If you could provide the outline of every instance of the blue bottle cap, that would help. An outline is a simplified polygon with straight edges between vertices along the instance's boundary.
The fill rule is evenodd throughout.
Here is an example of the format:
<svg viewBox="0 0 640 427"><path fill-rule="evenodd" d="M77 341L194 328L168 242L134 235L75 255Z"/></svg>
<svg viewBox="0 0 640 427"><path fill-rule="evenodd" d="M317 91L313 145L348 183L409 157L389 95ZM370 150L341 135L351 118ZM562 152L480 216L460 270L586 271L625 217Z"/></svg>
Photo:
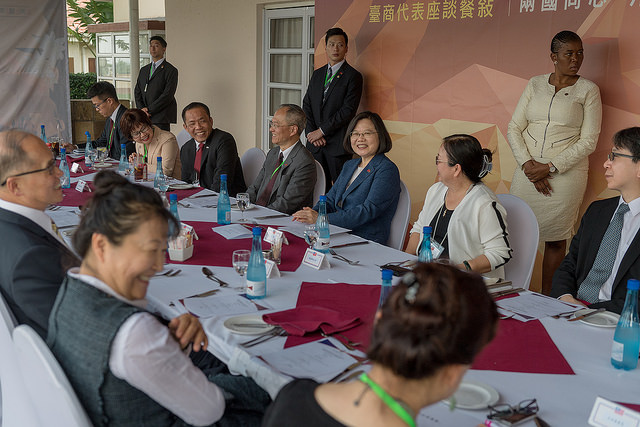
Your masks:
<svg viewBox="0 0 640 427"><path fill-rule="evenodd" d="M388 269L383 269L382 272L382 280L391 280L393 275L393 271Z"/></svg>
<svg viewBox="0 0 640 427"><path fill-rule="evenodd" d="M86 131L85 130L85 135L88 137L90 137L90 132Z"/></svg>
<svg viewBox="0 0 640 427"><path fill-rule="evenodd" d="M161 156L157 156L157 162L158 162L162 161L162 157Z"/></svg>
<svg viewBox="0 0 640 427"><path fill-rule="evenodd" d="M326 202L326 195L320 195L319 197L319 201L323 201Z"/></svg>
<svg viewBox="0 0 640 427"><path fill-rule="evenodd" d="M220 179L226 181L227 179L227 174L221 174L220 177Z"/></svg>
<svg viewBox="0 0 640 427"><path fill-rule="evenodd" d="M170 201L177 201L177 194L175 193L171 193L169 197Z"/></svg>
<svg viewBox="0 0 640 427"><path fill-rule="evenodd" d="M45 127L46 126L42 124L41 127L41 129L44 129Z"/></svg>
<svg viewBox="0 0 640 427"><path fill-rule="evenodd" d="M629 279L627 283L627 289L630 290L639 290L640 288L640 281L636 279Z"/></svg>
<svg viewBox="0 0 640 427"><path fill-rule="evenodd" d="M66 155L66 149L63 147L60 148L60 153L61 155L64 154ZM631 280L633 280L632 278Z"/></svg>
<svg viewBox="0 0 640 427"><path fill-rule="evenodd" d="M261 235L261 228L259 227L253 227L252 232L252 233L255 237L256 235L259 236Z"/></svg>
<svg viewBox="0 0 640 427"><path fill-rule="evenodd" d="M423 234L431 234L432 232L432 227L430 226L424 226L423 229Z"/></svg>
<svg viewBox="0 0 640 427"><path fill-rule="evenodd" d="M126 144L124 143L121 144L121 149L125 149L126 148Z"/></svg>

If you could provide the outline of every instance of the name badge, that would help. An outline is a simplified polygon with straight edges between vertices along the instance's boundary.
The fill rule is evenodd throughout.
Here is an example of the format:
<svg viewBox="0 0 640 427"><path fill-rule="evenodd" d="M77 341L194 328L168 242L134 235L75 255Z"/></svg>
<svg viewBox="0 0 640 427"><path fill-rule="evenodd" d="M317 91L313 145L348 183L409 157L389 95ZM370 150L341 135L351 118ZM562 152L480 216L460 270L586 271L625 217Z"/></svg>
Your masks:
<svg viewBox="0 0 640 427"><path fill-rule="evenodd" d="M440 244L434 240L431 240L431 248L433 259L438 259L444 250L444 247Z"/></svg>
<svg viewBox="0 0 640 427"><path fill-rule="evenodd" d="M91 190L90 188L84 180L78 180L77 184L76 185L75 190L79 192L83 192L85 188L90 192L91 192Z"/></svg>
<svg viewBox="0 0 640 427"><path fill-rule="evenodd" d="M303 264L318 270L322 268L330 268L329 260L326 258L326 254L317 251L311 248L307 248L303 260Z"/></svg>
<svg viewBox="0 0 640 427"><path fill-rule="evenodd" d="M605 427L627 427L638 426L640 423L640 413L627 408L616 403L599 397L597 397L591 412L588 422L590 426Z"/></svg>

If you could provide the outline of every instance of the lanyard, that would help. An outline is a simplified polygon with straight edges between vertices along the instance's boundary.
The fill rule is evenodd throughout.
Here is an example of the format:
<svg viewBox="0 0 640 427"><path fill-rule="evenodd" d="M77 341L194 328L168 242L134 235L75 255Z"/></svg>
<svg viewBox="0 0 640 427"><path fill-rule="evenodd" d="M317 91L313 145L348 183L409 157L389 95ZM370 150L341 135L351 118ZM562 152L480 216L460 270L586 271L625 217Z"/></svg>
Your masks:
<svg viewBox="0 0 640 427"><path fill-rule="evenodd" d="M107 152L109 155L111 146L113 133L115 127L115 123L112 119L112 124L109 136L108 144L107 148Z"/></svg>
<svg viewBox="0 0 640 427"><path fill-rule="evenodd" d="M144 163L147 163L147 159L148 151L146 143L144 146Z"/></svg>
<svg viewBox="0 0 640 427"><path fill-rule="evenodd" d="M337 72L335 73L333 73L329 79L328 72L325 76L324 87L327 87L332 81L335 76L336 76Z"/></svg>
<svg viewBox="0 0 640 427"><path fill-rule="evenodd" d="M363 373L358 379L369 387L391 410L409 426L415 427L416 425L414 418L405 407L390 395L381 387L368 377L366 373Z"/></svg>
<svg viewBox="0 0 640 427"><path fill-rule="evenodd" d="M284 159L280 164L273 172L270 178L274 178L273 177L278 171L282 166L285 163L286 159Z"/></svg>

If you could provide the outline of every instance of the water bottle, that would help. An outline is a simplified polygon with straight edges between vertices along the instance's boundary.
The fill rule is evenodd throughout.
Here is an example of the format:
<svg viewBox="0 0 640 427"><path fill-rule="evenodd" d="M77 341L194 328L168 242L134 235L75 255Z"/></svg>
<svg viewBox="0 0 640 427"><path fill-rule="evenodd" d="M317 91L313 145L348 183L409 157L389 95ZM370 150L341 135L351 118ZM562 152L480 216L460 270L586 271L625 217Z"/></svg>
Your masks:
<svg viewBox="0 0 640 427"><path fill-rule="evenodd" d="M221 225L225 225L230 224L231 214L230 201L227 189L227 174L221 174L220 179L220 191L217 204L217 223ZM260 252L262 250L259 248ZM255 242L255 235L254 240Z"/></svg>
<svg viewBox="0 0 640 427"><path fill-rule="evenodd" d="M170 211L180 224L180 220L178 212L177 198L177 194L173 193L170 196Z"/></svg>
<svg viewBox="0 0 640 427"><path fill-rule="evenodd" d="M392 290L392 281L393 271L388 269L382 269L382 280L380 296L378 308L381 308L384 302Z"/></svg>
<svg viewBox="0 0 640 427"><path fill-rule="evenodd" d="M638 294L640 286L640 281L633 279L629 279L627 283L627 291L625 303L616 328L613 340L611 356L611 363L616 369L632 370L637 367L640 348L640 332L638 308Z"/></svg>
<svg viewBox="0 0 640 427"><path fill-rule="evenodd" d="M46 135L45 129L45 125L43 123L41 126L41 138L45 143L48 149L49 148L51 151L51 145L48 141Z"/></svg>
<svg viewBox="0 0 640 427"><path fill-rule="evenodd" d="M154 188L156 189L160 189L162 185L161 180L165 179L164 178L164 175L162 165L162 157L158 155L157 159L156 170L154 180Z"/></svg>
<svg viewBox="0 0 640 427"><path fill-rule="evenodd" d="M420 249L418 253L418 260L421 262L431 262L433 259L431 248L431 239L432 227L426 225L423 229L423 239L421 243Z"/></svg>
<svg viewBox="0 0 640 427"><path fill-rule="evenodd" d="M315 249L320 252L325 253L329 253L330 239L330 234L328 217L326 211L326 195L321 195L319 198L319 203L318 216L316 222L316 227L318 231L318 238L315 245Z"/></svg>
<svg viewBox="0 0 640 427"><path fill-rule="evenodd" d="M63 176L60 179L62 189L66 189L71 187L70 181L71 179L69 167L67 163L66 156L66 149L61 147L60 152L60 156L61 158L59 166L60 170L63 172Z"/></svg>
<svg viewBox="0 0 640 427"><path fill-rule="evenodd" d="M85 165L90 169L93 165L92 161L91 156L93 152L93 148L91 140L91 135L87 130L85 133L87 139L85 149Z"/></svg>
<svg viewBox="0 0 640 427"><path fill-rule="evenodd" d="M258 299L266 297L266 268L262 252L261 233L261 227L254 227L252 230L253 237L252 246L249 262L246 274L247 297L251 299ZM220 201L218 201L218 208L220 205Z"/></svg>
<svg viewBox="0 0 640 427"><path fill-rule="evenodd" d="M127 171L129 167L126 151L126 144L122 143L124 144L121 144L121 150L118 168L118 173L123 176L125 176Z"/></svg>

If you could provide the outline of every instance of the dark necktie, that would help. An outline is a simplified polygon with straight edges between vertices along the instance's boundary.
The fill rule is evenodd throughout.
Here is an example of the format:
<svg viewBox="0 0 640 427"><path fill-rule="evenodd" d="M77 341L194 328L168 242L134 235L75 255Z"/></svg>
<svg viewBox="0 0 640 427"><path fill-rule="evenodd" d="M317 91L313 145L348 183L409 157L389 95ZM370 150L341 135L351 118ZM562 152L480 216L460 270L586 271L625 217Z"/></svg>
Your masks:
<svg viewBox="0 0 640 427"><path fill-rule="evenodd" d="M197 151L195 157L194 164L194 168L198 175L200 175L201 164L202 160L202 153L204 145L204 143L200 143Z"/></svg>
<svg viewBox="0 0 640 427"><path fill-rule="evenodd" d="M332 69L333 68L329 67L328 72L325 78L324 88L323 93L323 103L325 102L328 90L330 86L332 79Z"/></svg>
<svg viewBox="0 0 640 427"><path fill-rule="evenodd" d="M272 191L280 169L284 160L282 152L280 152L278 159L278 165L273 172L270 180L267 185L265 189L260 195L256 203L261 206L267 206L268 203L271 196Z"/></svg>
<svg viewBox="0 0 640 427"><path fill-rule="evenodd" d="M619 206L604 235L600 245L592 267L584 281L580 285L578 290L577 297L590 303L594 303L599 301L599 293L601 287L612 273L612 269L614 264L620 241L624 214L629 211L628 205L624 203Z"/></svg>

